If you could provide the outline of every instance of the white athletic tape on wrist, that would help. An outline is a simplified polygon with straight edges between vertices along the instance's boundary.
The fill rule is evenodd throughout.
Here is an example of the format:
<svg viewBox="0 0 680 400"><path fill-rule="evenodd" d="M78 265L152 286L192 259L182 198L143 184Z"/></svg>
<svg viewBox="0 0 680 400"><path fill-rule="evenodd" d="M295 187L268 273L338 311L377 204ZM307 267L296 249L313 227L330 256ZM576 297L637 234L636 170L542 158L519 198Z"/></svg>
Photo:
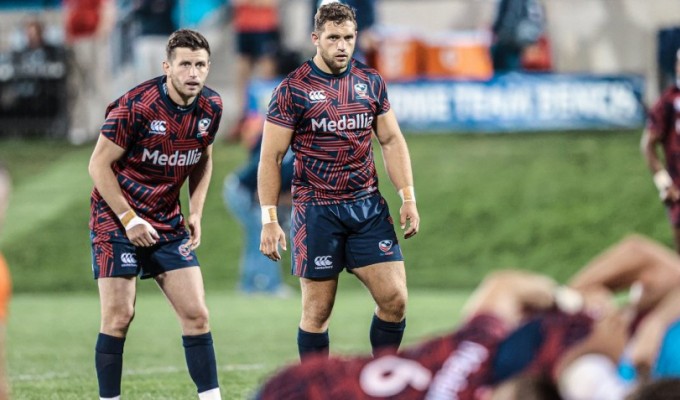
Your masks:
<svg viewBox="0 0 680 400"><path fill-rule="evenodd" d="M570 314L574 314L582 310L584 305L584 301L583 297L580 293L573 289L564 286L560 286L555 289L554 294L554 300L557 308L566 313Z"/></svg>
<svg viewBox="0 0 680 400"><path fill-rule="evenodd" d="M146 225L148 228L153 229L149 223L143 219L138 216L137 215L134 210L128 210L128 211L117 216L123 225L126 231L127 231L138 225Z"/></svg>
<svg viewBox="0 0 680 400"><path fill-rule="evenodd" d="M277 207L272 205L265 205L261 206L261 217L262 225L263 225L274 222L278 222L277 213Z"/></svg>
<svg viewBox="0 0 680 400"><path fill-rule="evenodd" d="M401 199L402 199L402 203L409 202L414 202L416 201L414 188L413 186L406 186L398 191L398 193Z"/></svg>
<svg viewBox="0 0 680 400"><path fill-rule="evenodd" d="M673 183L673 181L666 169L661 169L655 173L653 177L654 182L656 186L660 193L664 194L670 188Z"/></svg>

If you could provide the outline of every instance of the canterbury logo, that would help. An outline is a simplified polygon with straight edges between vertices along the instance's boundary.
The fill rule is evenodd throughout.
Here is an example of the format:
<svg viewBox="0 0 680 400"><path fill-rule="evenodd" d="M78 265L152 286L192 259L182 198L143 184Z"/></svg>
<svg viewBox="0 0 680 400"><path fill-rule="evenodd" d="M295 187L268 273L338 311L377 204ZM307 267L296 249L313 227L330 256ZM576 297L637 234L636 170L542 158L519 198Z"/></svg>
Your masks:
<svg viewBox="0 0 680 400"><path fill-rule="evenodd" d="M308 95L309 99L313 101L314 102L318 102L326 100L326 97L324 91L310 91Z"/></svg>
<svg viewBox="0 0 680 400"><path fill-rule="evenodd" d="M166 126L166 121L160 120L154 120L150 123L149 130L151 134L160 134L162 135L165 134L167 129Z"/></svg>
<svg viewBox="0 0 680 400"><path fill-rule="evenodd" d="M332 260L332 256L328 255L330 256L319 256L314 259L315 264L319 267L331 267L333 263Z"/></svg>
<svg viewBox="0 0 680 400"><path fill-rule="evenodd" d="M120 257L122 264L123 267L136 266L137 262L135 254L131 253L122 253Z"/></svg>

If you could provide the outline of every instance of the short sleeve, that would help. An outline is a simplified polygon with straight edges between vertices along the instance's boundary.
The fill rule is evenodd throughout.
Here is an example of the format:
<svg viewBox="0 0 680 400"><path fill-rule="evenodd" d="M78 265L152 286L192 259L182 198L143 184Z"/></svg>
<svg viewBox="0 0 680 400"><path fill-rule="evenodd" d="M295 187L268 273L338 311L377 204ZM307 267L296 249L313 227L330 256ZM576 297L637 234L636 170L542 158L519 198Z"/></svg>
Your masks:
<svg viewBox="0 0 680 400"><path fill-rule="evenodd" d="M673 111L672 102L670 104L668 92L666 92L654 105L651 109L648 116L647 127L652 137L662 140L666 137L670 130L670 126L668 124L670 123Z"/></svg>
<svg viewBox="0 0 680 400"><path fill-rule="evenodd" d="M377 89L376 91L378 104L378 108L377 115L382 115L389 111L391 107L388 97L387 91L386 84L382 77L380 75L376 75Z"/></svg>
<svg viewBox="0 0 680 400"><path fill-rule="evenodd" d="M125 105L119 105L116 107L111 109L107 114L107 116L101 130L101 134L122 148L126 149L130 146L134 139L132 132L133 119L131 110Z"/></svg>
<svg viewBox="0 0 680 400"><path fill-rule="evenodd" d="M269 122L294 130L298 119L297 110L294 103L293 89L291 87L289 79L284 79L273 92L268 108L266 120Z"/></svg>

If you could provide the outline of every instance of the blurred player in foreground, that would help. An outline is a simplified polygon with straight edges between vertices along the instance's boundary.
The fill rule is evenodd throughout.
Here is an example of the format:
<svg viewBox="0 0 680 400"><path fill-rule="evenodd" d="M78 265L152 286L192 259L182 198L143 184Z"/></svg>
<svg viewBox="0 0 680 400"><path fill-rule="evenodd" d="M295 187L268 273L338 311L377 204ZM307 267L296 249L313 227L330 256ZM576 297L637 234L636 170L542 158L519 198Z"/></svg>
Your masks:
<svg viewBox="0 0 680 400"><path fill-rule="evenodd" d="M345 269L352 272L368 289L376 304L369 335L374 350L384 346L398 346L403 338L407 297L406 276L403 258L387 203L378 190L378 181L372 147L373 131L381 146L388 175L403 199L399 220L406 239L417 234L420 220L416 205L410 159L407 146L389 102L384 81L376 71L353 59L357 25L353 10L342 3L330 3L319 8L311 37L316 48L316 55L285 78L273 93L265 125L258 177L258 190L262 211L261 252L272 260L280 260L279 245L286 250L285 235L277 220L277 206L281 183L280 163L290 146L295 154L295 166L293 180L293 209L291 233L293 274L300 277L302 297L302 314L298 332L298 347L301 359L312 353L329 354L329 325L340 274Z"/></svg>
<svg viewBox="0 0 680 400"><path fill-rule="evenodd" d="M213 342L210 330L201 271L195 252L201 241L201 218L212 171L212 145L222 116L222 102L219 94L204 86L210 68L210 46L200 33L189 30L180 30L173 33L168 40L163 68L166 74L140 84L109 105L103 127L90 161L89 170L95 186L91 199L91 232L93 273L98 282L101 305L101 327L96 346L95 360L101 398L118 399L120 395L123 349L126 335L135 313L136 276L154 279L171 304L181 324L183 344L189 373L197 387L199 399L220 399ZM189 186L189 215L186 221L182 214L179 200L180 190L186 179Z"/></svg>
<svg viewBox="0 0 680 400"><path fill-rule="evenodd" d="M647 126L643 133L641 141L641 150L649 168L653 174L653 181L658 190L661 201L666 204L668 215L674 234L676 251L680 252L680 48L676 55L676 83L663 92L650 111ZM657 152L659 148L662 150L664 162L661 161Z"/></svg>
<svg viewBox="0 0 680 400"><path fill-rule="evenodd" d="M6 368L6 324L11 294L11 279L8 267L4 258L0 252L0 400L5 400L9 399L9 383ZM0 162L0 232L1 234L5 215L8 206L11 189L11 182L8 170Z"/></svg>
<svg viewBox="0 0 680 400"><path fill-rule="evenodd" d="M548 333L546 342L554 343L554 347L546 346L535 355L543 367L552 365L559 347L572 345L586 336L593 321L583 314L568 315L555 309L555 294L562 290L553 280L540 275L510 270L495 272L488 276L471 296L465 307L462 325L452 334L430 340L419 346L402 351L396 355L387 351L378 353L374 357L338 358L310 357L306 362L283 370L266 384L256 398L260 400L286 400L299 399L318 400L391 398L407 400L418 399L476 399L489 394L497 374L492 363L499 343L525 319L527 310L551 310L537 324ZM518 357L522 356L522 348L515 348Z"/></svg>
<svg viewBox="0 0 680 400"><path fill-rule="evenodd" d="M383 353L374 357L334 358L329 360L319 357L281 371L266 383L256 398L260 400L279 399L372 399L381 398L404 399L479 399L506 400L515 399L622 400L629 395L638 396L657 380L680 376L680 354L677 349L680 315L680 258L662 246L640 236L631 236L613 246L591 262L571 280L572 288L559 287L547 277L520 271L504 271L491 274L471 296L464 310L463 323L453 334L431 340L397 354ZM611 292L631 287L635 291L630 307L616 308ZM627 382L616 369L620 360L629 360L637 379Z"/></svg>

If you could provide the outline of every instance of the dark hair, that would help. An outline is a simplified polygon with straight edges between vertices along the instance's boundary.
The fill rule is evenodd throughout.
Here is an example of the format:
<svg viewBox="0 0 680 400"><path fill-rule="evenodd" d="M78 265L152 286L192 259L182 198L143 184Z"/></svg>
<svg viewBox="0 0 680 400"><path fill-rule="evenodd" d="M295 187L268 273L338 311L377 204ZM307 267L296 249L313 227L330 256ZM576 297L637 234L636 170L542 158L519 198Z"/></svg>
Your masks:
<svg viewBox="0 0 680 400"><path fill-rule="evenodd" d="M314 19L314 26L315 32L321 32L324 28L325 24L330 21L337 25L340 25L347 21L351 21L357 28L356 15L354 9L340 2L333 2L324 5L319 8Z"/></svg>
<svg viewBox="0 0 680 400"><path fill-rule="evenodd" d="M672 400L677 399L678 393L680 393L680 378L666 378L655 381L648 382L643 384L626 399L629 400Z"/></svg>
<svg viewBox="0 0 680 400"><path fill-rule="evenodd" d="M168 40L166 48L166 54L167 60L171 60L175 49L178 48L189 48L193 50L205 49L210 57L211 54L210 47L206 38L201 34L199 32L187 29L180 29L171 34Z"/></svg>

